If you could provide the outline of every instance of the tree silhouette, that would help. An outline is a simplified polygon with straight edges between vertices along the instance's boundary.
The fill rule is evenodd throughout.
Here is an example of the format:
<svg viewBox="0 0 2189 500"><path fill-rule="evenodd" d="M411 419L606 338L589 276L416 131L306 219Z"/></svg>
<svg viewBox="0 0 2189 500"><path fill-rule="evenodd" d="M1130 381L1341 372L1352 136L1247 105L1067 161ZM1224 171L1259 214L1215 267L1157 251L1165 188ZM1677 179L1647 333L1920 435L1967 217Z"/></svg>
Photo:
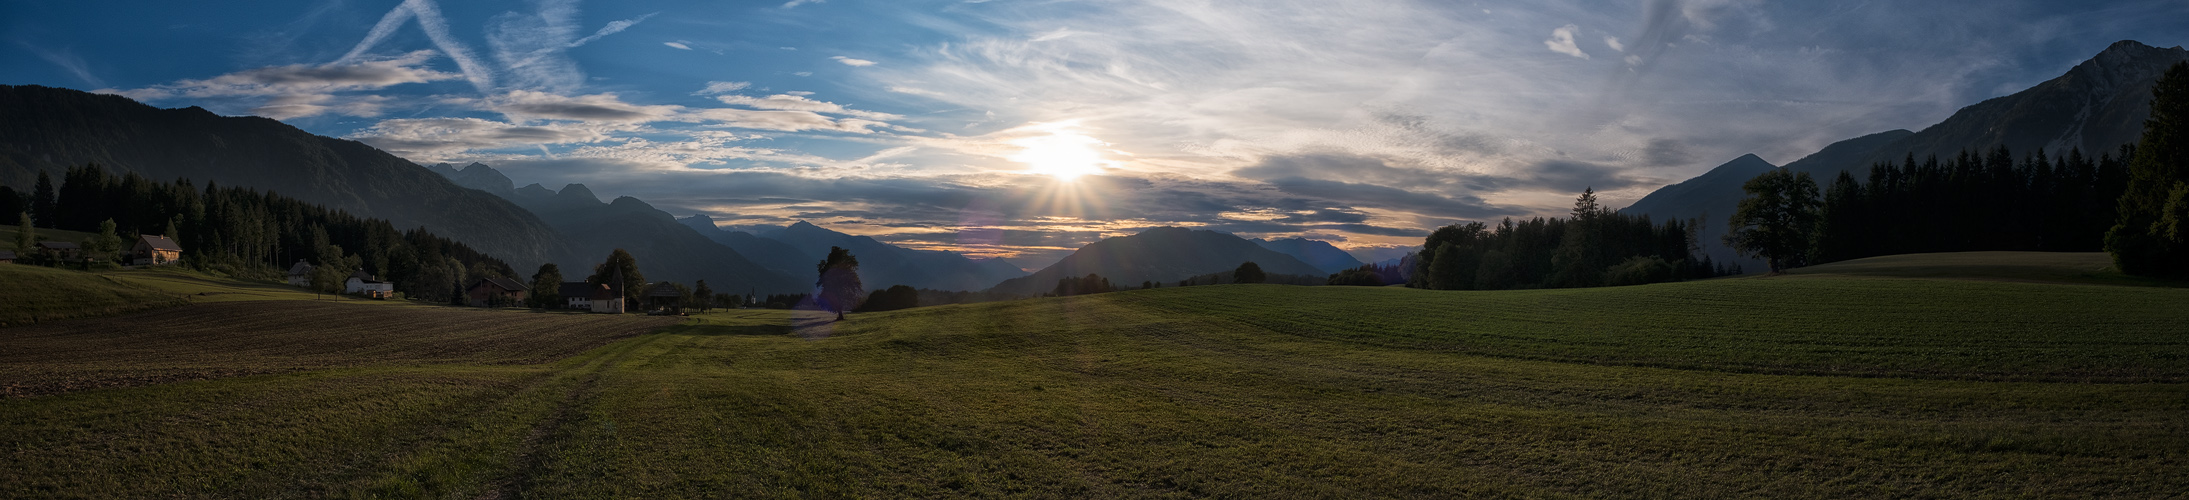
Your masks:
<svg viewBox="0 0 2189 500"><path fill-rule="evenodd" d="M1725 241L1741 254L1766 259L1773 273L1800 266L1809 250L1818 215L1818 192L1816 183L1806 172L1797 173L1781 168L1762 174L1746 182L1742 188L1750 195L1742 200L1728 224L1732 231L1725 236Z"/></svg>
<svg viewBox="0 0 2189 500"><path fill-rule="evenodd" d="M1257 263L1249 261L1242 264L1233 272L1233 282L1241 284L1262 283L1267 280L1267 275Z"/></svg>
<svg viewBox="0 0 2189 500"><path fill-rule="evenodd" d="M816 285L819 290L818 298L825 310L834 310L837 314L837 320L844 320L844 313L856 306L856 302L865 293L857 271L859 264L856 258L847 249L832 246L826 258L817 265L818 279Z"/></svg>
<svg viewBox="0 0 2189 500"><path fill-rule="evenodd" d="M619 289L625 300L626 307L636 307L641 304L639 294L647 281L636 265L635 258L624 249L619 248L613 250L606 260L594 268L594 272L585 280L590 284L607 284ZM619 284L614 282L619 272L622 280Z"/></svg>
<svg viewBox="0 0 2189 500"><path fill-rule="evenodd" d="M2141 275L2189 278L2189 62L2178 62L2168 69L2153 89L2150 115L2129 167L2129 182L2125 193L2118 201L2119 220L2106 236L2106 247L2122 272Z"/></svg>
<svg viewBox="0 0 2189 500"><path fill-rule="evenodd" d="M695 288L691 291L697 306L703 314L714 305L715 299L713 290L706 283L704 279L695 281Z"/></svg>
<svg viewBox="0 0 2189 500"><path fill-rule="evenodd" d="M40 170L30 202L32 214L37 227L46 228L54 228L57 216L56 205L56 190L49 175Z"/></svg>
<svg viewBox="0 0 2189 500"><path fill-rule="evenodd" d="M527 300L533 308L551 308L564 300L560 296L560 287L563 279L557 265L553 263L547 263L541 265L537 271L532 277L531 285Z"/></svg>

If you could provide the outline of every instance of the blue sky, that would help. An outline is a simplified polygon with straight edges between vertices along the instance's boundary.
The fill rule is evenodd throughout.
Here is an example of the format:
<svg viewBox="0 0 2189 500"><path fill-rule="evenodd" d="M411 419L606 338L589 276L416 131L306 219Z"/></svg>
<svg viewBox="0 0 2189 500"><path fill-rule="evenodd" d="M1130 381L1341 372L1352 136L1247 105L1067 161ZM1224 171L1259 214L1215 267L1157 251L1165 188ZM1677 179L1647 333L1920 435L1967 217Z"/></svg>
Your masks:
<svg viewBox="0 0 2189 500"><path fill-rule="evenodd" d="M1840 139L1896 128L1921 129L1963 106L2051 79L2119 39L2173 47L2189 39L2189 2L1780 2L1705 0L1488 2L1414 1L628 1L624 2L379 0L243 2L8 2L0 3L8 49L0 52L1 83L48 85L123 94L163 107L201 106L224 114L269 116L319 134L357 139L418 162L487 162L522 184L584 183L603 196L636 196L678 215L706 213L733 226L779 225L801 219L910 246L1003 256L1036 268L1093 239L1163 225L1206 227L1253 237L1308 236L1355 248L1417 243L1428 228L1458 221L1561 214L1579 189L1594 186L1613 207L1750 151L1782 164Z"/></svg>

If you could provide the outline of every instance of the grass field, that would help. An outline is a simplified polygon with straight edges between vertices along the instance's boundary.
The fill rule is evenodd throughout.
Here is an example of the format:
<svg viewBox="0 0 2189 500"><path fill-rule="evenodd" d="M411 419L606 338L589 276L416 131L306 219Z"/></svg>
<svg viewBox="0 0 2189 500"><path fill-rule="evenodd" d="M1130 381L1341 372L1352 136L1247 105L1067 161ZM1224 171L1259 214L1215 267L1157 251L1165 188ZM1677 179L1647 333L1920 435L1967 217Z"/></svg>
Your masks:
<svg viewBox="0 0 2189 500"><path fill-rule="evenodd" d="M660 333L636 336L549 363L521 364L582 347L583 341L552 346L455 349L422 334L389 346L298 328L241 339L177 339L172 346L114 350L137 340L123 328L84 328L82 343L29 343L0 328L0 354L37 346L50 378L107 367L218 356L284 366L284 372L0 399L0 496L681 497L1457 497L2175 497L2189 487L2189 299L2189 289L1892 277L1882 267L1867 274L1831 273L1580 290L1437 292L1390 288L1243 286L1193 287L860 314L840 323L812 313L737 310L700 315ZM396 314L415 310L551 321L573 316L289 301L289 307ZM95 321L133 321L245 301L30 327L39 332Z"/></svg>

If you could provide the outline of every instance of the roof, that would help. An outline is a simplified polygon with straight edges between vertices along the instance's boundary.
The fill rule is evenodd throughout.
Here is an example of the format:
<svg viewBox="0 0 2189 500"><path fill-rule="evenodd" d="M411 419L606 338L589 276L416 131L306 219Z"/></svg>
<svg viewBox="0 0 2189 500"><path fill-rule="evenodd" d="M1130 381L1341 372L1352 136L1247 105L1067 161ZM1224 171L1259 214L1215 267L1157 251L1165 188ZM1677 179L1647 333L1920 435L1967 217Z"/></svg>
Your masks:
<svg viewBox="0 0 2189 500"><path fill-rule="evenodd" d="M591 300L601 301L616 300L620 300L624 297L608 285L603 284L601 285L594 285L591 292Z"/></svg>
<svg viewBox="0 0 2189 500"><path fill-rule="evenodd" d="M522 283L506 278L494 277L482 278L469 288L476 289L480 287L489 285L497 287L505 291L522 291L527 289Z"/></svg>
<svg viewBox="0 0 2189 500"><path fill-rule="evenodd" d="M152 235L140 235L140 242L145 244L155 250L164 250L168 251L181 252L182 250L176 242L164 236Z"/></svg>
<svg viewBox="0 0 2189 500"><path fill-rule="evenodd" d="M348 277L351 279L355 279L365 284L379 284L388 283L388 282L376 279L371 275L361 270L358 270Z"/></svg>
<svg viewBox="0 0 2189 500"><path fill-rule="evenodd" d="M41 248L56 250L75 250L80 248L76 243L59 241L41 241L36 244Z"/></svg>
<svg viewBox="0 0 2189 500"><path fill-rule="evenodd" d="M565 282L561 283L558 290L560 295L565 298L590 298L595 286L589 283L580 281L581 282Z"/></svg>
<svg viewBox="0 0 2189 500"><path fill-rule="evenodd" d="M648 293L648 297L665 297L680 298L684 295L668 282L661 282L655 284Z"/></svg>
<svg viewBox="0 0 2189 500"><path fill-rule="evenodd" d="M314 267L306 261L301 259L291 267L288 274L291 276L297 276L309 274Z"/></svg>

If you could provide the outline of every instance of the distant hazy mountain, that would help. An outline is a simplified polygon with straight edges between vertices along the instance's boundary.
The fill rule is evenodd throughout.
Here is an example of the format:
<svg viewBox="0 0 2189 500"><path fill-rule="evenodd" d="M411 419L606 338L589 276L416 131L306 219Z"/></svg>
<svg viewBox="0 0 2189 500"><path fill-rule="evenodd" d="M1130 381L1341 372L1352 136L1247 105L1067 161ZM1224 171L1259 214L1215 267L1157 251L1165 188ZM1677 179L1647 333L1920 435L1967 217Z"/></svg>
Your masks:
<svg viewBox="0 0 2189 500"><path fill-rule="evenodd" d="M1081 248L1057 263L1028 276L1005 281L994 288L997 292L1019 295L1035 295L1053 290L1061 278L1098 274L1120 287L1136 287L1143 281L1173 282L1198 275L1232 271L1245 262L1254 262L1269 274L1326 275L1321 269L1289 255L1264 248L1251 241L1221 232L1169 227L1148 230L1135 235L1105 239Z"/></svg>
<svg viewBox="0 0 2189 500"><path fill-rule="evenodd" d="M553 229L529 212L502 198L464 188L415 164L357 142L313 135L272 119L256 117L222 117L200 108L160 109L117 96L38 86L0 86L0 183L28 192L39 171L49 172L57 182L67 167L95 162L116 173L133 172L155 180L187 179L202 187L209 183L266 190L358 215L387 219L400 229L420 227L464 243L521 269L551 260L562 252Z"/></svg>
<svg viewBox="0 0 2189 500"><path fill-rule="evenodd" d="M809 253L779 241L759 237L747 232L721 229L714 220L704 214L678 219L679 223L692 228L700 234L731 248L764 267L796 277L803 277L816 273L815 264L824 259L811 257Z"/></svg>
<svg viewBox="0 0 2189 500"><path fill-rule="evenodd" d="M977 261L952 252L905 249L864 236L855 236L831 230L803 221L786 227L754 234L758 238L772 240L795 250L802 259L791 265L812 274L814 264L824 259L831 246L849 249L860 260L860 274L866 287L872 289L902 284L916 288L944 290L983 290L1007 279L1023 276L1025 272L1007 263ZM735 233L725 237L740 238Z"/></svg>
<svg viewBox="0 0 2189 500"><path fill-rule="evenodd" d="M1702 175L1655 191L1619 212L1630 215L1649 215L1654 222L1699 219L1703 226L1698 232L1698 243L1711 259L1718 262L1739 263L1746 269L1757 269L1722 242L1721 236L1726 233L1726 222L1745 194L1741 186L1748 180L1779 167L1749 153L1717 167Z"/></svg>
<svg viewBox="0 0 2189 500"><path fill-rule="evenodd" d="M1421 246L1405 246L1401 247L1359 247L1348 252L1364 263L1372 263L1380 265L1395 265L1402 258L1421 250Z"/></svg>
<svg viewBox="0 0 2189 500"><path fill-rule="evenodd" d="M1324 241L1299 238L1272 240L1255 239L1249 240L1264 248L1292 256L1321 270L1326 274L1333 274L1344 270L1361 267L1363 262L1346 252Z"/></svg>
<svg viewBox="0 0 2189 500"><path fill-rule="evenodd" d="M460 186L483 191L506 198L512 198L514 194L514 183L502 173L484 164L474 162L460 169L454 167L447 163L438 163L427 168L448 178Z"/></svg>
<svg viewBox="0 0 2189 500"><path fill-rule="evenodd" d="M2055 156L2077 146L2092 157L2138 140L2149 111L2150 90L2166 67L2189 58L2189 51L2179 47L2162 49L2122 40L2059 77L2026 90L1965 107L1942 122L1918 132L1896 130L1840 141L1784 167L1793 171L1810 173L1823 190L1843 169L1866 181L1869 166L1882 161L1899 162L1911 154L1920 160L1932 155L1945 159L1966 150L1985 151L2004 145L2018 155L2034 153L2040 148ZM1740 188L1745 181L1775 167L1752 155L1745 155L1697 177L1661 188L1621 211L1628 214L1646 214L1657 220L1707 217L1699 242L1715 261L1741 263L1747 271L1761 270L1760 261L1738 258L1721 240L1727 220L1745 195Z"/></svg>
<svg viewBox="0 0 2189 500"><path fill-rule="evenodd" d="M570 184L558 192L527 186L515 200L553 226L565 237L571 251L557 261L568 279L582 278L617 247L627 250L638 260L640 271L653 280L670 280L688 284L703 279L714 289L724 293L743 293L749 290L765 293L799 292L810 288L810 284L747 259L735 250L714 241L637 198L623 197L604 204L583 184Z"/></svg>

